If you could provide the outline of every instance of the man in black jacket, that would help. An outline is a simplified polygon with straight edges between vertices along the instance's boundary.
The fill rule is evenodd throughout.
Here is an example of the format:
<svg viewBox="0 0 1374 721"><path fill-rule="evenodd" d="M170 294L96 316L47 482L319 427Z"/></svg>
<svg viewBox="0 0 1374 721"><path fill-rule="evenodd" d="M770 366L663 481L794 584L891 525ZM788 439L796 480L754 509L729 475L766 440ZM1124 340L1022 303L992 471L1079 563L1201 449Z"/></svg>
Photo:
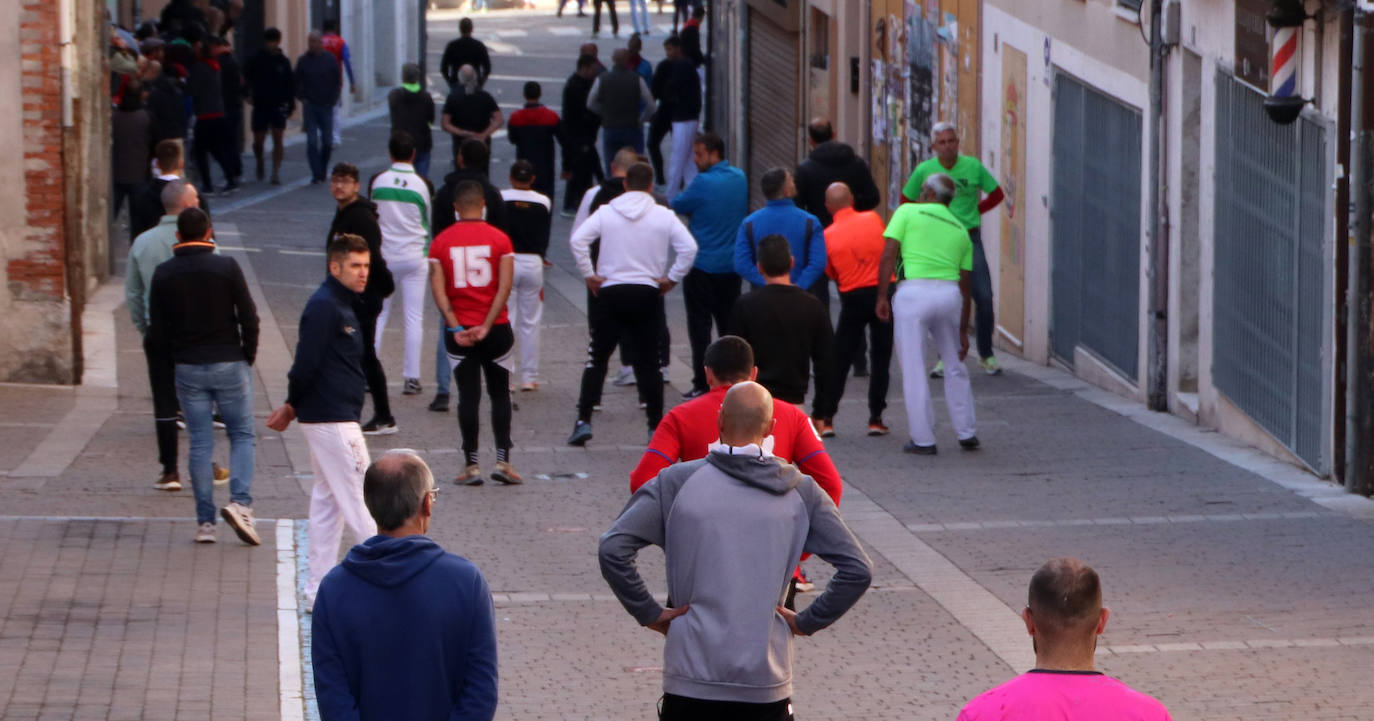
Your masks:
<svg viewBox="0 0 1374 721"><path fill-rule="evenodd" d="M333 110L339 100L342 78L339 66L333 55L325 51L321 33L313 30L309 36L308 51L296 61L295 80L297 95L302 101L302 111L304 118L304 130L307 140L307 158L311 167L313 184L325 181L333 139Z"/></svg>
<svg viewBox="0 0 1374 721"><path fill-rule="evenodd" d="M604 176L596 146L596 139L602 118L586 108L587 97L598 74L598 63L594 55L582 54L578 59L575 73L569 77L563 89L562 104L564 130L562 178L567 181L562 216L572 217L584 193L595 184L602 182Z"/></svg>
<svg viewBox="0 0 1374 721"><path fill-rule="evenodd" d="M390 406L385 374L375 350L375 327L384 300L394 292L394 280L381 254L381 236L376 205L370 200L361 196L359 170L351 164L339 163L332 169L330 190L338 205L326 239L326 247L342 234L357 235L365 240L370 251L370 268L364 290L358 296L355 312L364 334L364 352L362 367L373 401L374 418L368 425L387 426L395 433L394 419Z"/></svg>
<svg viewBox="0 0 1374 721"><path fill-rule="evenodd" d="M310 552L306 599L307 611L312 610L317 589L326 572L336 564L343 526L347 525L360 542L378 533L376 525L365 506L362 491L363 474L370 463L368 448L357 419L362 411L365 377L362 364L366 334L355 311L368 283L372 252L366 239L344 232L330 240L328 247L329 275L307 302L300 319L296 352L289 374L287 400L268 417L266 424L271 430L284 431L292 420L298 420L310 450L314 477L308 528Z"/></svg>
<svg viewBox="0 0 1374 721"><path fill-rule="evenodd" d="M485 201L486 222L501 231L506 231L505 204L500 190L490 183L486 169L489 164L489 151L486 144L479 140L467 139L460 144L456 158L458 169L446 176L444 183L436 193L432 205L431 233L436 237L457 221L454 203L457 187L465 180L477 181L483 186ZM436 380L437 392L429 407L431 411L446 413L449 409L452 374L443 340L447 333L441 316L439 341L436 348Z"/></svg>
<svg viewBox="0 0 1374 721"><path fill-rule="evenodd" d="M243 105L245 85L242 70L227 39L220 37L210 39L211 53L219 64L222 94L229 134L226 140L226 155L232 159L231 164L234 178L239 179L242 174L242 160L244 129L243 124Z"/></svg>
<svg viewBox="0 0 1374 721"><path fill-rule="evenodd" d="M283 135L287 119L293 114L296 94L291 62L280 49L281 32L275 27L264 30L264 47L245 65L245 79L253 107L250 125L253 136L253 150L256 160L256 177L260 182L264 177L264 148L266 135L270 130L273 142L271 184L280 185L279 172L284 153Z"/></svg>
<svg viewBox="0 0 1374 721"><path fill-rule="evenodd" d="M209 219L200 209L189 208L178 214L174 257L156 267L150 289L148 343L158 353L172 357L178 399L186 420L190 442L189 467L195 498L198 529L194 540L199 543L216 542L212 455L214 440L213 407L219 408L230 443L230 503L219 512L243 541L255 546L261 542L253 522L251 490L255 460L253 417L252 366L256 355L259 331L256 309L241 269L232 258L216 254Z"/></svg>
<svg viewBox="0 0 1374 721"><path fill-rule="evenodd" d="M670 37L663 42L666 57L655 70L652 90L659 103L651 129L649 147L651 158L658 155L664 134L671 128L673 141L666 168L661 157L657 158L655 167L661 178L666 173L663 195L670 201L690 183L697 171L692 154L693 143L697 135L698 121L702 107L701 88L695 65L684 54L682 44L678 38Z"/></svg>
<svg viewBox="0 0 1374 721"><path fill-rule="evenodd" d="M826 189L833 183L842 182L849 187L854 197L854 209L859 212L873 210L880 202L879 191L866 162L856 154L852 147L835 139L831 122L822 116L811 121L808 127L809 144L813 147L808 157L798 165L794 178L797 193L795 200L799 207L817 217L825 228L831 224L832 218L825 202Z"/></svg>
<svg viewBox="0 0 1374 721"><path fill-rule="evenodd" d="M530 161L535 173L533 188L552 202L555 196L555 145L565 143L561 118L551 109L541 103L542 88L538 82L530 81L525 83L523 90L525 106L511 114L508 124L508 138L515 147L517 159Z"/></svg>
<svg viewBox="0 0 1374 721"><path fill-rule="evenodd" d="M488 50L482 42L473 37L473 24L470 18L464 18L459 23L460 37L449 42L445 48L441 61L440 70L442 76L447 82L451 92L458 83L458 70L464 65L471 65L477 73L479 87L483 86L491 72L491 63Z"/></svg>
<svg viewBox="0 0 1374 721"><path fill-rule="evenodd" d="M155 174L153 178L142 185L135 193L130 202L130 219L131 241L145 231L157 225L163 215L164 207L161 196L163 190L170 181L184 179L184 162L183 145L179 140L165 139L156 143L154 150ZM208 202L203 196L199 196L199 208L209 217L210 211Z"/></svg>
<svg viewBox="0 0 1374 721"><path fill-rule="evenodd" d="M147 98L145 102L150 118L153 143L169 139L182 143L186 138L188 131L188 122L185 105L183 83L170 65L160 65L161 71L156 73L147 83Z"/></svg>
<svg viewBox="0 0 1374 721"><path fill-rule="evenodd" d="M413 163L416 173L428 179L433 142L432 126L436 118L436 107L432 96L422 85L422 72L416 63L406 63L402 68L402 86L389 91L388 102L391 136L401 131L409 134L415 143L416 155Z"/></svg>

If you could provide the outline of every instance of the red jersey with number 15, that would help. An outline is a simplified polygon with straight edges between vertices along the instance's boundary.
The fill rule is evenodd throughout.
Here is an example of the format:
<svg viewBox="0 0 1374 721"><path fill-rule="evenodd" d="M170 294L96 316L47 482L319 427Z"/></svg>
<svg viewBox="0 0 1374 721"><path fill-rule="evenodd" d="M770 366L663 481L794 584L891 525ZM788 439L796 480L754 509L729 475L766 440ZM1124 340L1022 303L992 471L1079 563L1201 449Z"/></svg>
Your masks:
<svg viewBox="0 0 1374 721"><path fill-rule="evenodd" d="M439 264L444 274L448 298L460 324L465 327L481 325L485 320L498 292L499 266L501 258L513 254L513 245L506 234L481 220L459 220L436 237L430 246L429 258ZM507 311L503 308L494 322L498 324L508 323Z"/></svg>

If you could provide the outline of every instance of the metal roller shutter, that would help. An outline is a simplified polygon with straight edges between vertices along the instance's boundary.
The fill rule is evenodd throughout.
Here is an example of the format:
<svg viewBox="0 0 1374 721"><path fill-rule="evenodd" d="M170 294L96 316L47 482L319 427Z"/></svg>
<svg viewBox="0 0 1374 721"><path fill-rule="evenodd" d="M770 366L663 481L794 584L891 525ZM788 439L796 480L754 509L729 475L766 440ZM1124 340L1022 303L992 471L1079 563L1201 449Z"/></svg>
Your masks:
<svg viewBox="0 0 1374 721"><path fill-rule="evenodd" d="M751 8L749 26L749 73L747 94L749 143L747 172L750 178L751 207L760 207L764 202L755 181L768 168L780 166L791 168L796 165L798 126L796 117L797 37Z"/></svg>

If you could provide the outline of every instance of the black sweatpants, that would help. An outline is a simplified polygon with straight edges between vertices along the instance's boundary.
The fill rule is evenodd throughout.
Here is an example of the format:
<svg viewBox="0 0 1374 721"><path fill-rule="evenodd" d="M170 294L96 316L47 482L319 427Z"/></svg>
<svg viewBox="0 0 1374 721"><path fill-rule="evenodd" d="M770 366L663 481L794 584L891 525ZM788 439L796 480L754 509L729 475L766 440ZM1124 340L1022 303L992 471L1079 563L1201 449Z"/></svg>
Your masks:
<svg viewBox="0 0 1374 721"><path fill-rule="evenodd" d="M878 290L876 285L840 293L841 305L839 320L835 335L835 360L832 370L830 396L814 407L813 416L829 420L837 412L850 368L864 353L863 339L865 329L869 331L871 357L868 401L870 421L880 419L887 405L886 398L890 381L889 365L893 349L893 324L878 319L875 309Z"/></svg>
<svg viewBox="0 0 1374 721"><path fill-rule="evenodd" d="M618 21L615 4L615 0L594 0L593 35L598 34L600 29L602 7L604 3L609 11L609 16L613 34L618 36Z"/></svg>
<svg viewBox="0 0 1374 721"><path fill-rule="evenodd" d="M709 273L693 267L684 279L682 284L687 318L688 333L692 356L693 388L704 391L708 389L704 372L704 353L712 341L711 330L713 319L718 336L729 334L728 321L735 302L740 297L741 279L734 273Z"/></svg>
<svg viewBox="0 0 1374 721"><path fill-rule="evenodd" d="M389 398L383 366L376 354L375 341L376 322L381 310L380 305L375 307L368 305L358 309L357 313L364 341L364 355L362 361L362 367L373 402L374 416L381 420L394 420L389 403Z"/></svg>
<svg viewBox="0 0 1374 721"><path fill-rule="evenodd" d="M708 719L712 721L793 721L793 716L790 698L771 703L751 703L707 700L697 699L665 693L660 702L659 717L660 721L702 721Z"/></svg>
<svg viewBox="0 0 1374 721"><path fill-rule="evenodd" d="M175 366L171 356L154 351L145 337L143 344L147 363L154 408L155 427L159 459L164 473L176 473L178 468L178 436L177 417L179 406L175 384Z"/></svg>
<svg viewBox="0 0 1374 721"><path fill-rule="evenodd" d="M218 163L228 182L232 182L235 177L235 163L239 160L234 152L229 119L225 117L217 118L198 118L194 127L193 150L202 179L202 185L199 189L201 193L213 192L214 186L210 163L211 156Z"/></svg>
<svg viewBox="0 0 1374 721"><path fill-rule="evenodd" d="M671 113L666 111L655 112L651 119L647 145L648 153L655 172L655 182L660 186L666 186L665 174L666 168L661 150L661 144L672 128Z"/></svg>
<svg viewBox="0 0 1374 721"><path fill-rule="evenodd" d="M600 403L609 359L623 336L630 348L640 398L646 403L646 413L650 430L656 427L663 414L663 395L656 350L664 312L662 294L657 286L630 284L601 287L596 303L589 307L589 323L592 336L588 351L588 359L582 377L578 408L579 420L590 422L594 406Z"/></svg>
<svg viewBox="0 0 1374 721"><path fill-rule="evenodd" d="M458 395L458 420L464 453L478 450L481 385L484 376L491 405L491 418L497 450L509 450L512 446L511 434L512 406L509 383L514 335L509 323L496 324L483 340L470 347L459 346L451 333L445 333L445 345L451 362Z"/></svg>
<svg viewBox="0 0 1374 721"><path fill-rule="evenodd" d="M581 150L573 152L570 165L564 168L570 173L565 190L566 194L563 206L566 211L575 212L579 206L583 196L594 184L600 184L604 178L600 158L595 146L595 138L581 146Z"/></svg>

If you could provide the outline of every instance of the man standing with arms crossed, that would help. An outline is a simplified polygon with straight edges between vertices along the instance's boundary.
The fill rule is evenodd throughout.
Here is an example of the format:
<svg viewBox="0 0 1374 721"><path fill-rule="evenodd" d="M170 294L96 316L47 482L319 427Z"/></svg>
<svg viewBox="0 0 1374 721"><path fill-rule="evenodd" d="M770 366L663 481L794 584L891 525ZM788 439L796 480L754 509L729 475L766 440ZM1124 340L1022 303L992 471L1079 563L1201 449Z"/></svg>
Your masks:
<svg viewBox="0 0 1374 721"><path fill-rule="evenodd" d="M666 635L661 720L710 719L791 720L792 636L808 636L834 623L856 603L870 585L873 566L834 505L814 481L776 458L763 447L774 426L772 398L761 385L744 381L725 393L718 419L719 439L704 459L670 467L638 491L599 543L601 572L626 610L643 626ZM814 553L837 568L825 591L804 612L796 613L781 607L795 562L804 553ZM669 608L662 607L651 595L634 564L639 549L651 544L664 548Z"/></svg>
<svg viewBox="0 0 1374 721"><path fill-rule="evenodd" d="M1001 368L993 354L992 342L995 325L992 279L981 239L981 215L996 208L1005 197L996 180L976 157L959 154L959 141L956 128L952 123L940 122L932 130L932 147L937 156L923 162L916 167L903 189L904 202L914 202L922 192L925 181L934 174L946 174L955 184L955 196L948 209L968 231L973 247L973 265L970 290L976 310L976 336L980 367L989 375L1001 374ZM932 378L942 377L947 364L942 360L929 372ZM980 193L988 193L980 202Z"/></svg>
<svg viewBox="0 0 1374 721"><path fill-rule="evenodd" d="M682 283L692 360L692 387L682 394L684 398L695 398L709 391L703 364L705 351L711 340L712 320L718 337L729 333L728 320L741 289L740 276L735 273L733 263L736 234L748 211L748 185L744 172L724 159L724 143L718 135L709 132L698 135L693 145L694 162L700 172L670 204L674 211L689 218L690 228L698 247L695 264Z"/></svg>
<svg viewBox="0 0 1374 721"><path fill-rule="evenodd" d="M975 434L975 412L969 377L963 361L967 354L971 272L973 267L973 249L966 230L948 208L956 193L956 184L947 175L937 174L927 178L918 203L904 204L896 210L883 236L888 239L879 269L875 312L880 320L892 320L899 362L903 373L904 396L909 424L909 439L903 451L920 455L934 455L937 451L928 382L923 371L925 336L929 333L946 368L944 388L949 415L962 448L972 451L981 445ZM889 304L890 282L900 265L899 285Z"/></svg>
<svg viewBox="0 0 1374 721"><path fill-rule="evenodd" d="M496 443L496 466L491 479L506 486L523 483L510 462L512 405L510 390L510 373L514 340L506 309L514 277L514 250L508 235L484 221L485 191L481 183L467 179L457 186L453 201L458 220L436 238L429 251L431 294L446 323L444 341L453 377L458 389L458 416L466 467L454 482L475 487L483 483L478 457L480 395L484 376L491 405L492 430Z"/></svg>
<svg viewBox="0 0 1374 721"><path fill-rule="evenodd" d="M362 364L365 343L355 309L366 286L370 268L370 250L366 241L357 235L339 234L329 242L329 276L308 300L300 319L297 348L289 376L287 400L265 421L268 428L282 433L294 419L299 421L310 451L314 479L309 512L309 570L305 594L307 610L312 609L321 581L336 561L344 524L361 542L377 534L377 527L364 505L362 481L370 462L367 445L358 421L363 406L365 379Z"/></svg>

